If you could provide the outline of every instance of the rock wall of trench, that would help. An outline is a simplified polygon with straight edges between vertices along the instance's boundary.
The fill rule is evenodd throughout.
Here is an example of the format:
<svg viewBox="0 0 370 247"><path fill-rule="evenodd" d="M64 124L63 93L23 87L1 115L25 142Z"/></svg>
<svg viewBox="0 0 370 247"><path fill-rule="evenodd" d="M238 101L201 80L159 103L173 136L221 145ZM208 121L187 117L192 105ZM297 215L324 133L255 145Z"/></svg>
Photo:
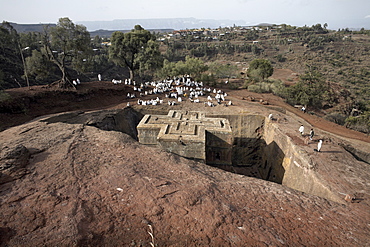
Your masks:
<svg viewBox="0 0 370 247"><path fill-rule="evenodd" d="M278 183L291 188L307 193L329 199L329 200L341 202L342 199L336 194L332 192L326 182L319 178L315 171L315 164L306 152L292 142L291 138L280 130L277 125L262 116L256 115L225 115L216 117L224 117L228 119L232 127L234 139L233 156L233 168L221 167L221 168L242 174L249 175L266 180Z"/></svg>
<svg viewBox="0 0 370 247"><path fill-rule="evenodd" d="M278 127L279 125L259 115L210 115L206 117L220 117L228 119L232 128L234 140L232 154L232 166L228 165L218 165L219 168L236 173L247 175L278 183L291 188L307 193L325 198L334 201L341 202L343 198L339 198L337 194L333 193L327 183L320 178L315 171L315 164L307 153L293 142L291 138ZM137 135L136 126L144 115L151 112L138 112L130 108L126 109L106 115L104 118L97 122L98 127L109 130L117 130L128 134L137 140ZM156 114L165 114L168 112L156 112Z"/></svg>
<svg viewBox="0 0 370 247"><path fill-rule="evenodd" d="M325 198L333 201L342 202L342 199L332 192L326 184L327 183L318 177L315 171L315 164L303 149L293 143L290 137L281 131L278 127L278 125L270 121L266 121L264 128L264 139L266 143L263 154L262 161L263 166L260 172L264 174L263 179L278 182L285 186L307 193Z"/></svg>
<svg viewBox="0 0 370 247"><path fill-rule="evenodd" d="M263 127L265 118L263 116L255 115L227 115L213 116L210 117L220 117L228 119L232 129L234 141L233 146L233 158L232 165L240 167L250 167L255 166L260 164L263 150L262 151L261 147L265 146L265 142L263 138Z"/></svg>

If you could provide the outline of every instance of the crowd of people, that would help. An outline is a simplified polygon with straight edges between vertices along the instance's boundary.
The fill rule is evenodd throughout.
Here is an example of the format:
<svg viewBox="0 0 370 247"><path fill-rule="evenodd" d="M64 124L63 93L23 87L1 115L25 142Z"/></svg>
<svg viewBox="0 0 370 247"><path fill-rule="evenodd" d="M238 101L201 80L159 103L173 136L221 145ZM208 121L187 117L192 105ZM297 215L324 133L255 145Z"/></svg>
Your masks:
<svg viewBox="0 0 370 247"><path fill-rule="evenodd" d="M127 99L138 98L137 103L139 105L159 105L165 103L171 106L186 101L193 103L199 103L203 102L205 106L214 107L214 106L223 104L227 106L232 105L231 100L226 100L227 94L221 90L212 89L204 86L203 82L198 82L193 80L189 77L181 77L177 78L158 81L154 81L142 83L136 83L135 81L128 79L124 80L124 85L132 85L134 93L127 93ZM152 95L156 97L151 99L144 99L143 97ZM113 84L119 84L118 80L112 79ZM159 95L163 95L162 99Z"/></svg>

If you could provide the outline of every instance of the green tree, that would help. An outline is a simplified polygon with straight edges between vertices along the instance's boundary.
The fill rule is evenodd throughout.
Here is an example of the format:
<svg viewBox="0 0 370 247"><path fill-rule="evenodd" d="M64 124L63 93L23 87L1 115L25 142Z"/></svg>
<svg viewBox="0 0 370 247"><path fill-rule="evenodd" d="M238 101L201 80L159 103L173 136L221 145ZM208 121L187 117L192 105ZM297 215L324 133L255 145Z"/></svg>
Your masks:
<svg viewBox="0 0 370 247"><path fill-rule="evenodd" d="M178 75L175 68L176 68L176 63L174 62L170 62L170 61L166 59L163 61L163 65L161 69L157 70L156 75L157 77L162 79L166 78L170 78L173 77L178 76Z"/></svg>
<svg viewBox="0 0 370 247"><path fill-rule="evenodd" d="M33 50L38 49L38 50L40 49L40 45L39 42L41 39L41 34L38 32L28 32L24 33L21 33L19 34L21 47L23 48L30 47L24 52L26 56L30 56Z"/></svg>
<svg viewBox="0 0 370 247"><path fill-rule="evenodd" d="M109 60L109 56L108 52L109 50L108 46L104 45L101 44L104 42L109 42L109 38L102 38L96 35L92 41L92 45L94 53L93 56L89 59L91 59L92 66L91 70L95 72L97 73L95 74L107 72L111 68L115 67L113 62Z"/></svg>
<svg viewBox="0 0 370 247"><path fill-rule="evenodd" d="M287 93L287 99L290 104L300 104L317 108L321 108L323 100L327 100L328 94L329 89L323 78L322 74L318 72L316 68L311 66L306 66L308 68L304 74L300 76L300 81L296 84L288 88Z"/></svg>
<svg viewBox="0 0 370 247"><path fill-rule="evenodd" d="M32 50L32 55L26 58L26 60L27 68L31 77L33 77L34 76L37 81L49 79L55 75L56 73L54 64L50 61L46 55L39 51L35 49L36 50Z"/></svg>
<svg viewBox="0 0 370 247"><path fill-rule="evenodd" d="M186 61L172 62L167 61L169 60L164 60L163 67L159 70L157 72L157 76L160 78L176 77L177 76L189 75L194 78L199 79L200 78L202 73L208 70L208 66L206 65L205 65L203 61L197 58L192 58L188 55L185 60Z"/></svg>
<svg viewBox="0 0 370 247"><path fill-rule="evenodd" d="M253 29L253 30L246 31L248 32L245 34L245 39L248 40L257 40L259 38L258 31L257 31Z"/></svg>
<svg viewBox="0 0 370 247"><path fill-rule="evenodd" d="M152 77L157 69L163 66L163 58L159 50L159 43L153 40L149 40L147 44L141 53L138 54L139 68L139 72L140 76L145 77L143 76L148 76Z"/></svg>
<svg viewBox="0 0 370 247"><path fill-rule="evenodd" d="M202 73L208 70L208 66L204 64L205 63L201 60L197 58L193 58L189 56L188 55L185 59L185 64L186 72L185 70L183 74L187 74L195 78L199 78Z"/></svg>
<svg viewBox="0 0 370 247"><path fill-rule="evenodd" d="M345 121L346 127L362 132L368 134L370 133L370 111L365 111L364 113L360 115L355 117L351 116L346 119Z"/></svg>
<svg viewBox="0 0 370 247"><path fill-rule="evenodd" d="M58 67L62 75L58 87L65 88L70 86L75 87L71 82L67 69L69 67L73 68L79 71L83 71L80 61L87 61L87 57L91 55L92 50L90 46L90 35L85 26L81 25L75 25L68 17L60 19L55 27L48 27L44 30L42 42L43 44L41 51L46 57Z"/></svg>
<svg viewBox="0 0 370 247"><path fill-rule="evenodd" d="M209 69L216 77L221 78L229 78L237 75L238 69L236 65L226 64L213 63L208 67L210 67Z"/></svg>
<svg viewBox="0 0 370 247"><path fill-rule="evenodd" d="M109 51L109 56L112 61L117 65L121 67L127 67L130 72L130 77L133 81L135 73L140 67L144 67L148 68L152 66L157 66L160 60L160 53L156 51L160 48L155 44L155 36L148 31L143 28L137 24L131 32L124 33L117 31L112 34L111 41L111 45Z"/></svg>
<svg viewBox="0 0 370 247"><path fill-rule="evenodd" d="M19 37L15 29L7 22L3 22L0 26L0 87L5 89L16 86L18 84L20 87L21 76L19 76L23 74L23 69L21 55L21 51L19 43Z"/></svg>
<svg viewBox="0 0 370 247"><path fill-rule="evenodd" d="M247 74L251 79L258 81L261 79L264 80L269 77L273 74L273 68L270 61L265 59L255 59L250 63Z"/></svg>

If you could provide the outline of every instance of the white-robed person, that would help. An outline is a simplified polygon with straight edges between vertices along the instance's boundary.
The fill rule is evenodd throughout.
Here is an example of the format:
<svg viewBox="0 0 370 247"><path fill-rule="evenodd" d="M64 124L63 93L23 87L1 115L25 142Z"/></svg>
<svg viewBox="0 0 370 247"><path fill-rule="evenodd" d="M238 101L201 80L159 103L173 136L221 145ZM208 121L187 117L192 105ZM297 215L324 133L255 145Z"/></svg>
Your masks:
<svg viewBox="0 0 370 247"><path fill-rule="evenodd" d="M304 131L304 127L302 124L299 128L299 131L303 137Z"/></svg>
<svg viewBox="0 0 370 247"><path fill-rule="evenodd" d="M320 152L322 146L322 142L324 141L320 140L319 141L317 151Z"/></svg>

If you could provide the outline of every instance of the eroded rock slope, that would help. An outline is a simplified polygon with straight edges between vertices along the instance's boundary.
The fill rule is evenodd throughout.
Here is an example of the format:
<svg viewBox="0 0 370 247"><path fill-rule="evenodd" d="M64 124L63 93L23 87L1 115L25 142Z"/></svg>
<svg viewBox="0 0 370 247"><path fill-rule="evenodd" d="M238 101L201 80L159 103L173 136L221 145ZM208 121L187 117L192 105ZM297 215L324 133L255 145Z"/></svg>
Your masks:
<svg viewBox="0 0 370 247"><path fill-rule="evenodd" d="M0 132L1 150L8 150L1 155L0 200L0 240L2 246L150 246L150 242L157 246L369 246L369 209L366 204L356 203L342 204L300 192L275 183L230 173L179 157L154 148L141 145L128 135L110 128L99 128L100 120L91 125L91 118L82 113L67 117L63 115L41 118L32 122Z"/></svg>

